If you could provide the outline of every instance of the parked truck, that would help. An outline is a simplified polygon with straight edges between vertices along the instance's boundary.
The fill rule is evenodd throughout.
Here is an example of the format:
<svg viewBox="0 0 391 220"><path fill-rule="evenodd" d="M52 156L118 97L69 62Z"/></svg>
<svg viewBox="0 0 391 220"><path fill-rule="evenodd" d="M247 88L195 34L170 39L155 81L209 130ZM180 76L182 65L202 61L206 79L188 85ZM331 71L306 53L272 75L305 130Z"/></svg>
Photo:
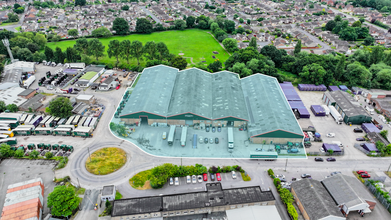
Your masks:
<svg viewBox="0 0 391 220"><path fill-rule="evenodd" d="M35 81L36 77L33 75L31 76L25 81L24 82L23 86L27 89L28 89L31 84Z"/></svg>
<svg viewBox="0 0 391 220"><path fill-rule="evenodd" d="M325 105L321 105L322 107L325 111L326 116L329 116L330 112L330 111L329 107Z"/></svg>
<svg viewBox="0 0 391 220"><path fill-rule="evenodd" d="M341 116L335 108L334 106L329 106L331 116L333 117L337 124L342 124L343 120L342 116Z"/></svg>
<svg viewBox="0 0 391 220"><path fill-rule="evenodd" d="M181 139L181 146L184 147L185 147L186 143L187 132L187 128L186 126L182 128Z"/></svg>
<svg viewBox="0 0 391 220"><path fill-rule="evenodd" d="M232 127L228 127L228 151L231 152L233 151L234 147L234 142L233 133L233 129Z"/></svg>

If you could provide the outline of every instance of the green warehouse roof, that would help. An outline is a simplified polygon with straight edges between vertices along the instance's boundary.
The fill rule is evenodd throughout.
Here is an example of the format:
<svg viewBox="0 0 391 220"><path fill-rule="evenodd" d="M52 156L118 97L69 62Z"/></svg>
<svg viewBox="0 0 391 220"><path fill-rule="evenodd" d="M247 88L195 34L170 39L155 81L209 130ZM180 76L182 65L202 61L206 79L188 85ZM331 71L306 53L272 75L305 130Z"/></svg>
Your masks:
<svg viewBox="0 0 391 220"><path fill-rule="evenodd" d="M168 106L169 106L173 88L174 88L176 76L178 69L162 65L157 66L149 68L145 68L138 82L131 95L130 100L126 104L122 112L126 115L139 112L147 112L165 117L168 113Z"/></svg>
<svg viewBox="0 0 391 220"><path fill-rule="evenodd" d="M250 118L248 128L249 135L252 137L276 131L283 131L303 136L302 131L280 87L276 78L260 74L254 74L254 75L241 79L241 81L244 97Z"/></svg>

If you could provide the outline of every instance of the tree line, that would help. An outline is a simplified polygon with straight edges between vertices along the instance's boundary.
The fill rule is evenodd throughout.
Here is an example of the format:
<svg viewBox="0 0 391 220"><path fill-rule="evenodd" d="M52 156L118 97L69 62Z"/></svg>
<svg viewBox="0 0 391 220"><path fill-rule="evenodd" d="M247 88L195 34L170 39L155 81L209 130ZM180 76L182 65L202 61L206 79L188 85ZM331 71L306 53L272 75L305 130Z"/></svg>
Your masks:
<svg viewBox="0 0 391 220"><path fill-rule="evenodd" d="M366 46L372 45L375 41L373 37L369 34L369 29L366 27L362 27L362 23L364 23L366 19L360 18L362 19L356 21L350 26L349 27L349 22L347 20L343 21L342 20L341 16L337 15L334 20L329 21L323 29L324 30L331 31L335 34L339 35L343 40L350 41L355 41L359 39L364 39L364 45L368 45Z"/></svg>

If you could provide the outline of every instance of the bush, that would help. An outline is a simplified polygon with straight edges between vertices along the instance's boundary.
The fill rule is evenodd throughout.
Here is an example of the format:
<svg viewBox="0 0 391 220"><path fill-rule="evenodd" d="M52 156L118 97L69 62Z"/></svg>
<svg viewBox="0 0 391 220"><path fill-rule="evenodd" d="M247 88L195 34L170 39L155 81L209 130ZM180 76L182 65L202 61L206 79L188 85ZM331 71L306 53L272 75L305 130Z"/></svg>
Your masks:
<svg viewBox="0 0 391 220"><path fill-rule="evenodd" d="M53 153L51 152L47 152L45 155L45 156L47 159L51 159L53 157Z"/></svg>
<svg viewBox="0 0 391 220"><path fill-rule="evenodd" d="M287 208L288 214L293 218L291 219L296 220L298 219L298 215L297 211L293 205L291 204L287 204Z"/></svg>
<svg viewBox="0 0 391 220"><path fill-rule="evenodd" d="M20 149L18 150L16 150L14 154L14 155L16 158L20 158L24 156L24 151Z"/></svg>
<svg viewBox="0 0 391 220"><path fill-rule="evenodd" d="M39 152L35 150L34 150L29 154L29 158L31 159L35 159L38 158L39 154Z"/></svg>
<svg viewBox="0 0 391 220"><path fill-rule="evenodd" d="M56 169L61 169L65 167L68 161L68 157L63 157L61 158L60 156L59 160L60 158L60 162L57 166Z"/></svg>
<svg viewBox="0 0 391 220"><path fill-rule="evenodd" d="M271 176L275 177L274 176L274 171L271 169L268 170L268 175Z"/></svg>
<svg viewBox="0 0 391 220"><path fill-rule="evenodd" d="M281 182L279 178L275 178L274 177L273 182L276 187L281 185Z"/></svg>
<svg viewBox="0 0 391 220"><path fill-rule="evenodd" d="M247 174L247 176L245 173L241 173L241 174L243 181L251 181L251 177Z"/></svg>

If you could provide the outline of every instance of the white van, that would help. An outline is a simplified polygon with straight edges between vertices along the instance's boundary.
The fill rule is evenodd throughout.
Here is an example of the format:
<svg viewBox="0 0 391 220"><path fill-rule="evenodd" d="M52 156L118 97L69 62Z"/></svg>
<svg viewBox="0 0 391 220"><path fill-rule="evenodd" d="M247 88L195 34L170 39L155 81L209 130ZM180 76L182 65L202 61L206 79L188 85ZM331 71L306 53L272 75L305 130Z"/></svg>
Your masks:
<svg viewBox="0 0 391 220"><path fill-rule="evenodd" d="M339 146L339 147L343 147L342 143L339 141L332 141L332 144L335 144Z"/></svg>
<svg viewBox="0 0 391 220"><path fill-rule="evenodd" d="M370 108L372 107L366 106L365 105L365 109L372 115L374 114L374 109Z"/></svg>

